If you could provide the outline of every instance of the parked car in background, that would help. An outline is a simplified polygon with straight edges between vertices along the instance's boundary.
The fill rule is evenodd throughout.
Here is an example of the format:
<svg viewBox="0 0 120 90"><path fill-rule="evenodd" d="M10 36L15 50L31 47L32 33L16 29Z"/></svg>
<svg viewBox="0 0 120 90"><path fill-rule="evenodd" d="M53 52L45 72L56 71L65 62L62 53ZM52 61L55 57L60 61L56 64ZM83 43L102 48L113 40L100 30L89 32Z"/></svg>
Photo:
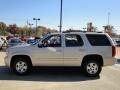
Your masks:
<svg viewBox="0 0 120 90"><path fill-rule="evenodd" d="M120 41L116 41L117 46L119 46L120 48Z"/></svg>
<svg viewBox="0 0 120 90"><path fill-rule="evenodd" d="M26 42L27 44L31 44L35 42L35 39L31 38L27 39Z"/></svg>
<svg viewBox="0 0 120 90"><path fill-rule="evenodd" d="M23 36L20 38L19 37L20 40L26 42L28 38Z"/></svg>
<svg viewBox="0 0 120 90"><path fill-rule="evenodd" d="M0 51L2 48L2 41L0 39Z"/></svg>
<svg viewBox="0 0 120 90"><path fill-rule="evenodd" d="M7 35L6 40L10 41L8 40L15 37L12 35L8 36Z"/></svg>
<svg viewBox="0 0 120 90"><path fill-rule="evenodd" d="M11 47L22 44L23 43L22 40L21 40L17 38L11 38L8 42L8 47Z"/></svg>
<svg viewBox="0 0 120 90"><path fill-rule="evenodd" d="M0 51L2 49L4 42L2 38L0 36Z"/></svg>

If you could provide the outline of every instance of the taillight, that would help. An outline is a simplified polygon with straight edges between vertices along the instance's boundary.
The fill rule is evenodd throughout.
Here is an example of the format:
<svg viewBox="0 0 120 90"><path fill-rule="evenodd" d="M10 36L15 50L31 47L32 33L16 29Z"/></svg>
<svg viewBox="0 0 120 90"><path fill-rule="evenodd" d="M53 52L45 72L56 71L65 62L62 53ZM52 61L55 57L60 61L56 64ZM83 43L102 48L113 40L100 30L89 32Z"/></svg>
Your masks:
<svg viewBox="0 0 120 90"><path fill-rule="evenodd" d="M116 53L116 47L114 46L112 46L112 57L115 57Z"/></svg>

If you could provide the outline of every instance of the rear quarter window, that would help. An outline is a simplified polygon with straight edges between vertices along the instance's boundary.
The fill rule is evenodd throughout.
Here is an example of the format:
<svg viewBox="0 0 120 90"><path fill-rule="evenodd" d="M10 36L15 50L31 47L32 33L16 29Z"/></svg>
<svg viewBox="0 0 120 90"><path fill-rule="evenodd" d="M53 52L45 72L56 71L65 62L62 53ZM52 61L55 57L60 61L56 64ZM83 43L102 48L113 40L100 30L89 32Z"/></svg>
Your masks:
<svg viewBox="0 0 120 90"><path fill-rule="evenodd" d="M86 36L88 40L92 46L111 46L111 44L107 36L105 35L98 35L90 34L86 34Z"/></svg>

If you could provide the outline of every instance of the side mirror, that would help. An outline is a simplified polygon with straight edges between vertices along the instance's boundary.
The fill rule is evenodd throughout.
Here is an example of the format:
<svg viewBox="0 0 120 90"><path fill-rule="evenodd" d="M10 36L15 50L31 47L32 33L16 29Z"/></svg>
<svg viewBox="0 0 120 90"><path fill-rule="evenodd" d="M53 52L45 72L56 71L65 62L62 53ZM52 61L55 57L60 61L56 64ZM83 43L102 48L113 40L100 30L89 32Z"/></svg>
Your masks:
<svg viewBox="0 0 120 90"><path fill-rule="evenodd" d="M40 43L38 43L38 47L41 48L43 47L43 45L40 41Z"/></svg>

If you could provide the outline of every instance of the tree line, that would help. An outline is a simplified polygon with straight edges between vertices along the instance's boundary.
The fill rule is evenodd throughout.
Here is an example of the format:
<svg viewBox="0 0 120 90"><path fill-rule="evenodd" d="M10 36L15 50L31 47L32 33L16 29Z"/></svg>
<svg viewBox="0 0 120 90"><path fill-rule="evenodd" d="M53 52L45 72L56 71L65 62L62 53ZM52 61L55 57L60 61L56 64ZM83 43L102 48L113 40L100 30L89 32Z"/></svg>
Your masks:
<svg viewBox="0 0 120 90"><path fill-rule="evenodd" d="M22 27L21 25L21 27L16 25L17 24L12 24L8 25L3 22L0 22L0 35L7 36L11 34L13 35L24 36L35 36L36 34L36 28L35 27L31 27L27 26L27 25ZM57 32L57 30L52 29L42 26L38 26L37 29L37 36L43 35L44 33Z"/></svg>

